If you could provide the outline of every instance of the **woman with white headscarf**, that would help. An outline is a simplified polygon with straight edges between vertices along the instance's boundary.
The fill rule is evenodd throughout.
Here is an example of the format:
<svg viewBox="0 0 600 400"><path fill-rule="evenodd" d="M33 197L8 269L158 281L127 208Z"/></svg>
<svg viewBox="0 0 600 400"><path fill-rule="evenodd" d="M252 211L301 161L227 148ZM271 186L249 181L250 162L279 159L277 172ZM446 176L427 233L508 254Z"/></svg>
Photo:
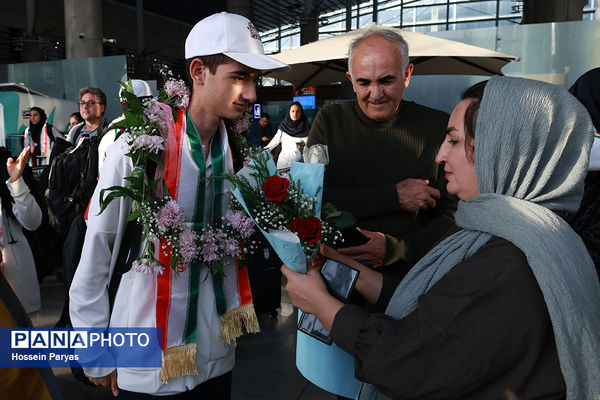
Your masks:
<svg viewBox="0 0 600 400"><path fill-rule="evenodd" d="M370 314L356 306L342 304L328 294L318 271L312 267L305 276L281 267L288 279L287 287L294 304L306 312L315 314L329 331L336 344L354 357L356 377L365 382L360 398L447 399L597 399L600 395L600 287L591 259L582 241L559 215L575 211L580 202L592 139L590 119L584 108L564 89L546 83L516 78L495 77L468 90L450 117L446 138L436 159L445 166L448 191L461 199L455 217L457 227L414 266L399 284L329 248L321 247L321 255L336 259L360 270L356 289L369 301L384 310L386 314Z"/></svg>

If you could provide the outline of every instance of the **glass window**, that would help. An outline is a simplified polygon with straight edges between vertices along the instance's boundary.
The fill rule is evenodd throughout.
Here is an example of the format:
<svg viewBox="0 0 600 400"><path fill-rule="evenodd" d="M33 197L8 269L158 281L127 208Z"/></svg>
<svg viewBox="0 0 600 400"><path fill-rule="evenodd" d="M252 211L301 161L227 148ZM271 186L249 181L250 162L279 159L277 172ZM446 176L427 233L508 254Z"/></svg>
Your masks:
<svg viewBox="0 0 600 400"><path fill-rule="evenodd" d="M586 5L584 7L584 11L589 11L594 10L597 8L598 4L598 0L588 0Z"/></svg>
<svg viewBox="0 0 600 400"><path fill-rule="evenodd" d="M455 4L450 7L450 19L460 20L463 19L473 19L489 17L496 17L496 1L476 1L478 2L463 3Z"/></svg>
<svg viewBox="0 0 600 400"><path fill-rule="evenodd" d="M517 25L521 24L522 19L520 18L512 18L514 19L500 20L498 22L498 26L508 26Z"/></svg>
<svg viewBox="0 0 600 400"><path fill-rule="evenodd" d="M402 25L404 26L417 23L416 22L416 15L415 8L408 8L404 7L403 9L402 7Z"/></svg>
<svg viewBox="0 0 600 400"><path fill-rule="evenodd" d="M442 6L438 6L415 8L416 15L416 19L417 23L425 23L446 22L447 10L446 4Z"/></svg>
<svg viewBox="0 0 600 400"><path fill-rule="evenodd" d="M416 32L428 33L432 32L445 31L446 29L446 24L439 24L437 25L427 25L415 26L414 29L410 29Z"/></svg>
<svg viewBox="0 0 600 400"><path fill-rule="evenodd" d="M390 8L383 10L378 11L378 23L384 25L396 25L400 23L400 8L399 6Z"/></svg>
<svg viewBox="0 0 600 400"><path fill-rule="evenodd" d="M359 27L363 27L373 22L373 18L372 9L368 14L364 15L361 14L360 18Z"/></svg>
<svg viewBox="0 0 600 400"><path fill-rule="evenodd" d="M499 17L517 16L521 16L523 6L522 2L508 1L499 1Z"/></svg>
<svg viewBox="0 0 600 400"><path fill-rule="evenodd" d="M470 29L490 27L494 27L495 25L495 20L491 20L487 21L480 21L462 22L458 23L450 24L449 29L451 30Z"/></svg>
<svg viewBox="0 0 600 400"><path fill-rule="evenodd" d="M445 4L448 2L445 0L422 0L412 1L406 0L403 2L408 3L410 3L410 6L433 5L436 4Z"/></svg>

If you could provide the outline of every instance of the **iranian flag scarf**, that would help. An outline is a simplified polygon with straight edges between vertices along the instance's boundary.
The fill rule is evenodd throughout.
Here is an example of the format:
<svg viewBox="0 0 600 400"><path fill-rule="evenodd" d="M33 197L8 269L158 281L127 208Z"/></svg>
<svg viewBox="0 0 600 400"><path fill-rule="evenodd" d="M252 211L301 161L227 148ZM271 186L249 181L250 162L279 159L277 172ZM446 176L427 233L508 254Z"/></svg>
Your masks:
<svg viewBox="0 0 600 400"><path fill-rule="evenodd" d="M198 307L203 305L198 300L203 264L199 262L179 265L177 274L169 267L165 268L164 273L157 276L156 326L162 329L162 363L161 380L166 383L171 379L187 375L197 374L196 363L196 329L203 329L202 321L198 327ZM164 179L170 196L180 204L195 201L193 205L187 209L193 208L192 229L200 234L205 222L219 222L229 209L229 197L225 193L227 183L220 179L203 181L206 176L206 165L200 138L191 119L184 109L179 109L177 122L169 127L169 134L164 155L165 164ZM249 332L259 332L257 318L253 307L247 270L245 265L240 265L232 259L223 261L224 276L212 275L212 280L217 312L220 318L223 343L230 344L243 333L243 327ZM222 127L211 140L210 157L212 165L212 177L233 172L232 153ZM186 188L195 188L195 194L181 189L182 176L189 178L191 171L181 170L185 139L185 132L194 162L198 168L195 185L186 184ZM170 265L170 252L158 251L158 261L165 265ZM168 249L168 244L162 240L157 249ZM213 196L206 196L207 189ZM205 203L212 200L212 204Z"/></svg>

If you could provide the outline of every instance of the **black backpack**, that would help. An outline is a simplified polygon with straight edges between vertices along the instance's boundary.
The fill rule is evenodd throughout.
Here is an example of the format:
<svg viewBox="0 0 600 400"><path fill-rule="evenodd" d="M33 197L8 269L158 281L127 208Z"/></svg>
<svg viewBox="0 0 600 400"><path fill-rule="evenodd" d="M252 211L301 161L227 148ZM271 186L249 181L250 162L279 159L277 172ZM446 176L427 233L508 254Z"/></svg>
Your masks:
<svg viewBox="0 0 600 400"><path fill-rule="evenodd" d="M64 150L52 160L45 196L48 208L49 223L61 238L65 238L74 219L85 212L98 181L98 145L102 135L84 139L80 146L73 150L75 146L61 138L57 138L56 146Z"/></svg>

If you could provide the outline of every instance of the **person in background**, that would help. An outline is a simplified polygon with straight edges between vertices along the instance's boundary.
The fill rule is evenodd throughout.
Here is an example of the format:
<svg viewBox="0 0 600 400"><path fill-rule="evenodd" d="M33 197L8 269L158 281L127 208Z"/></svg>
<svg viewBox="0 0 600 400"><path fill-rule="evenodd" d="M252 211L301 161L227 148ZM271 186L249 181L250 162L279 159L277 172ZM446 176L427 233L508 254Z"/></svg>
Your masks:
<svg viewBox="0 0 600 400"><path fill-rule="evenodd" d="M51 153L52 148L57 138L63 138L63 135L52 125L47 123L47 117L45 111L38 107L31 107L29 112L30 118L29 124L24 133L24 146L30 146L31 151L30 160L30 166L48 165L48 161Z"/></svg>
<svg viewBox="0 0 600 400"><path fill-rule="evenodd" d="M111 121L104 133L103 131L98 148L98 172L100 172L103 162L106 156L106 152L109 146L120 136L124 129L119 127L119 122L125 119L124 111L121 116ZM131 80L133 93L144 103L153 97L151 89L146 81L137 79ZM119 92L121 106L123 111L129 109L130 105L126 98L122 96L123 88L122 86Z"/></svg>
<svg viewBox="0 0 600 400"><path fill-rule="evenodd" d="M2 273L8 281L27 312L31 313L41 308L40 290L32 251L24 234L23 229L34 231L42 224L42 211L36 199L32 194L30 188L34 184L32 172L26 164L31 152L30 146L26 146L15 161L12 157L9 150L4 147L0 147L0 192L1 205L0 209L2 258Z"/></svg>
<svg viewBox="0 0 600 400"><path fill-rule="evenodd" d="M447 190L460 198L456 215L456 227L412 268L401 282L367 267L325 246L320 249L322 257L333 258L361 271L355 288L382 313L369 313L354 305L343 305L328 293L316 265L304 275L281 267L288 280L287 289L295 306L318 317L339 347L354 357L356 377L365 382L360 398L365 400L391 398L416 399L594 399L600 397L600 334L600 286L593 263L580 238L558 214L577 210L581 197L591 141L591 122L585 109L563 88L538 81L507 77L496 77L467 89L450 117L446 137L435 159L443 166L448 181Z"/></svg>
<svg viewBox="0 0 600 400"><path fill-rule="evenodd" d="M99 135L107 128L108 122L104 118L104 114L106 107L106 95L100 89L93 87L85 87L79 90L79 103L81 115L84 121L76 125L69 131L66 140L77 146L81 140Z"/></svg>
<svg viewBox="0 0 600 400"><path fill-rule="evenodd" d="M248 129L248 134L247 139L249 144L258 147L264 147L273 137L272 128L270 124L270 115L267 113L262 113L261 117L257 120L254 120L250 125Z"/></svg>
<svg viewBox="0 0 600 400"><path fill-rule="evenodd" d="M566 219L572 227L582 238L595 264L597 270L600 275L600 130L600 68L596 68L587 72L577 79L569 90L586 108L591 116L595 131L589 133L594 135L594 140L590 154L590 159L588 167L588 173L585 180L585 186L583 198L579 210Z"/></svg>
<svg viewBox="0 0 600 400"><path fill-rule="evenodd" d="M69 118L69 124L67 128L67 133L76 125L84 121L80 113L78 112L73 112Z"/></svg>
<svg viewBox="0 0 600 400"><path fill-rule="evenodd" d="M272 140L268 143L265 149L269 150L273 150L281 143L281 149L277 161L277 167L279 170L290 168L292 162L301 160L302 151L307 142L310 128L302 107L299 102L295 102L290 105L289 111L284 118Z"/></svg>

